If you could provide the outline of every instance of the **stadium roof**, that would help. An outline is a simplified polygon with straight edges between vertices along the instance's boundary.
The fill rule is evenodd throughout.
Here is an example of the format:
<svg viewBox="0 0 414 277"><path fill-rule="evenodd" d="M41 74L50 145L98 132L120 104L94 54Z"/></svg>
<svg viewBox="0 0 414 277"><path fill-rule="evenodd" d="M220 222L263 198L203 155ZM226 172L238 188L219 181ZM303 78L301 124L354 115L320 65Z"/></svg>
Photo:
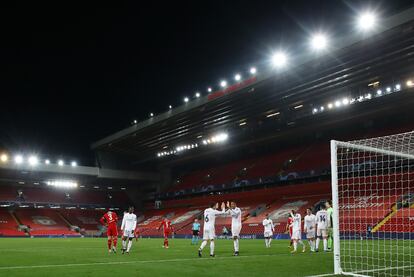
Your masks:
<svg viewBox="0 0 414 277"><path fill-rule="evenodd" d="M414 7L381 21L380 26L368 35L354 34L336 41L334 49L325 55L305 54L292 57L288 68L283 71L269 71L246 80L241 85L233 86L207 96L194 99L181 106L150 118L118 132L92 144L92 148L99 152L106 152L138 158L155 158L157 154L164 149L175 149L180 145L193 144L221 132L227 132L236 137L242 125L251 122L257 122L273 116L286 125L302 117L314 116L312 111L329 102L334 101L340 96L356 96L363 91L376 87L378 83L386 85L394 85L413 73L414 39Z"/></svg>

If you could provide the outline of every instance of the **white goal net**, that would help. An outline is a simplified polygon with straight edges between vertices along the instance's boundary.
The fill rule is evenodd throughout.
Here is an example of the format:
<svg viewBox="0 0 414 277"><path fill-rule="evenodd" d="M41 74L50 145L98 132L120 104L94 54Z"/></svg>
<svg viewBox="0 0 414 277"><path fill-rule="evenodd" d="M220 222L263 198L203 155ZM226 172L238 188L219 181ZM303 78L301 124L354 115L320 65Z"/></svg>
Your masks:
<svg viewBox="0 0 414 277"><path fill-rule="evenodd" d="M414 131L395 135L345 142L331 141L331 161L333 205L334 210L333 217L335 274L340 274L358 276L414 276Z"/></svg>

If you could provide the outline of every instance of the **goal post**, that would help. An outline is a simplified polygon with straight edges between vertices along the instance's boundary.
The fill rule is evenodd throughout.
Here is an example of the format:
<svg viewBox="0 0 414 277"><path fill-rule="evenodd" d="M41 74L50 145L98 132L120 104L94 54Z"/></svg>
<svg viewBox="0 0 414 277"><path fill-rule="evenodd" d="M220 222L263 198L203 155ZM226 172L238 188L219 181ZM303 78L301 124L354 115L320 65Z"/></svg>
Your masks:
<svg viewBox="0 0 414 277"><path fill-rule="evenodd" d="M332 188L334 259L334 273L353 276L414 276L414 132L400 134L346 142L331 140L331 178Z"/></svg>

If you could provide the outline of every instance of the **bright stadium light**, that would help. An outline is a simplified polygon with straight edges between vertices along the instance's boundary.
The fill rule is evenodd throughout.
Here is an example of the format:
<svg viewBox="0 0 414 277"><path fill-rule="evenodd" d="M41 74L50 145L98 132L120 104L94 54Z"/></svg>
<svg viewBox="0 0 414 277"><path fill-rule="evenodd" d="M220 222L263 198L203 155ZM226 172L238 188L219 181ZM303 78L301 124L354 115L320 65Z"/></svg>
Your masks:
<svg viewBox="0 0 414 277"><path fill-rule="evenodd" d="M234 77L234 78L236 81L240 81L241 79L241 75L240 74L236 74Z"/></svg>
<svg viewBox="0 0 414 277"><path fill-rule="evenodd" d="M18 155L14 157L14 162L17 164L22 164L23 162L23 156L19 155Z"/></svg>
<svg viewBox="0 0 414 277"><path fill-rule="evenodd" d="M76 167L77 166L77 162L76 161L72 161L71 164L72 167Z"/></svg>
<svg viewBox="0 0 414 277"><path fill-rule="evenodd" d="M319 110L322 112L322 110L323 112L325 108L323 107L325 106L321 106Z"/></svg>
<svg viewBox="0 0 414 277"><path fill-rule="evenodd" d="M388 93L391 92L391 87L387 87L386 90Z"/></svg>
<svg viewBox="0 0 414 277"><path fill-rule="evenodd" d="M196 98L199 98L201 96L200 92L196 92L195 95Z"/></svg>
<svg viewBox="0 0 414 277"><path fill-rule="evenodd" d="M357 22L357 26L359 30L363 31L367 31L371 30L375 27L377 19L375 14L371 12L364 12L359 15Z"/></svg>
<svg viewBox="0 0 414 277"><path fill-rule="evenodd" d="M172 109L172 105L169 105L169 109Z"/></svg>
<svg viewBox="0 0 414 277"><path fill-rule="evenodd" d="M395 90L399 91L400 89L401 91L401 85L400 84L396 84L395 86Z"/></svg>
<svg viewBox="0 0 414 277"><path fill-rule="evenodd" d="M335 103L335 107L340 107L342 105L341 101L337 100Z"/></svg>
<svg viewBox="0 0 414 277"><path fill-rule="evenodd" d="M74 188L78 187L78 186L77 182L73 181L65 180L50 180L52 181L48 181L45 183L49 186L53 186L59 188Z"/></svg>
<svg viewBox="0 0 414 277"><path fill-rule="evenodd" d="M210 87L208 87L207 90L209 93L212 92L212 88Z"/></svg>
<svg viewBox="0 0 414 277"><path fill-rule="evenodd" d="M328 106L328 109L332 109L333 108L333 104L331 103L330 103L326 106Z"/></svg>
<svg viewBox="0 0 414 277"><path fill-rule="evenodd" d="M285 53L281 52L277 52L273 54L271 60L273 66L277 68L281 68L285 66L286 66L287 62L287 57Z"/></svg>
<svg viewBox="0 0 414 277"><path fill-rule="evenodd" d="M257 69L255 67L251 67L250 70L250 74L254 75L255 74L257 73Z"/></svg>
<svg viewBox="0 0 414 277"><path fill-rule="evenodd" d="M318 109L316 108L314 108L313 111L314 114L318 112Z"/></svg>
<svg viewBox="0 0 414 277"><path fill-rule="evenodd" d="M227 81L223 80L220 82L220 86L224 88L227 86Z"/></svg>
<svg viewBox="0 0 414 277"><path fill-rule="evenodd" d="M58 165L60 166L64 166L64 161L62 160L58 160Z"/></svg>
<svg viewBox="0 0 414 277"><path fill-rule="evenodd" d="M378 89L376 93L378 94L376 95L382 95L382 90Z"/></svg>
<svg viewBox="0 0 414 277"><path fill-rule="evenodd" d="M46 159L45 162L46 165L49 165L50 164L50 160L48 159Z"/></svg>
<svg viewBox="0 0 414 277"><path fill-rule="evenodd" d="M139 122L136 120L134 120L133 123L136 124Z"/></svg>
<svg viewBox="0 0 414 277"><path fill-rule="evenodd" d="M2 154L0 157L1 162L5 162L4 163L8 161L8 155L6 154Z"/></svg>
<svg viewBox="0 0 414 277"><path fill-rule="evenodd" d="M348 105L349 103L349 99L348 98L344 98L342 101L343 106L344 105Z"/></svg>
<svg viewBox="0 0 414 277"><path fill-rule="evenodd" d="M310 42L311 44L312 49L317 51L321 51L326 49L328 45L328 41L326 36L323 34L317 34L313 35Z"/></svg>
<svg viewBox="0 0 414 277"><path fill-rule="evenodd" d="M412 80L407 80L406 84L408 87L412 87L414 84Z"/></svg>
<svg viewBox="0 0 414 277"><path fill-rule="evenodd" d="M184 100L185 103L188 103L189 102L189 98L187 97L185 97Z"/></svg>
<svg viewBox="0 0 414 277"><path fill-rule="evenodd" d="M154 115L154 113L150 113L150 117L153 117Z"/></svg>
<svg viewBox="0 0 414 277"><path fill-rule="evenodd" d="M30 166L36 166L38 163L38 158L35 156L31 156L28 158L28 162Z"/></svg>

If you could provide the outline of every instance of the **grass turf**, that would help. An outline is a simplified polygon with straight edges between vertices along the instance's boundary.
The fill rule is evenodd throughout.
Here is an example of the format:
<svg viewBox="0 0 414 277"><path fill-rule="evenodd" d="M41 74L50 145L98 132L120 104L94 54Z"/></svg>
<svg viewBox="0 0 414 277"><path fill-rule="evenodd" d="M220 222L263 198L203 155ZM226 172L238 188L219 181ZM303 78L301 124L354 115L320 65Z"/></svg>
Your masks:
<svg viewBox="0 0 414 277"><path fill-rule="evenodd" d="M169 249L162 249L162 239L142 239L137 242L134 240L130 255L121 255L120 251L115 255L108 255L105 239L78 238L56 239L43 238L29 239L4 238L0 240L0 276L142 276L299 276L332 273L333 263L332 253L307 253L289 254L288 241L282 240L273 240L271 249L265 249L263 240L240 240L240 257L232 257L233 244L230 240L216 240L216 258L210 258L208 245L204 250L203 258L197 258L197 246L191 245L189 240L179 239L171 240Z"/></svg>
<svg viewBox="0 0 414 277"><path fill-rule="evenodd" d="M198 258L197 253L198 246L191 245L189 240L180 239L170 240L170 249L162 249L162 239L141 239L137 242L134 240L130 255L121 255L118 243L118 254L107 254L106 239L92 238L65 238L60 239L40 238L31 239L1 238L0 243L0 276L143 276L284 276L303 276L333 273L333 258L331 253L308 253L289 254L288 241L282 240L274 240L270 249L265 249L263 240L240 240L240 257L232 257L233 243L229 240L216 240L216 258L210 258L208 245L204 250L203 258Z"/></svg>

